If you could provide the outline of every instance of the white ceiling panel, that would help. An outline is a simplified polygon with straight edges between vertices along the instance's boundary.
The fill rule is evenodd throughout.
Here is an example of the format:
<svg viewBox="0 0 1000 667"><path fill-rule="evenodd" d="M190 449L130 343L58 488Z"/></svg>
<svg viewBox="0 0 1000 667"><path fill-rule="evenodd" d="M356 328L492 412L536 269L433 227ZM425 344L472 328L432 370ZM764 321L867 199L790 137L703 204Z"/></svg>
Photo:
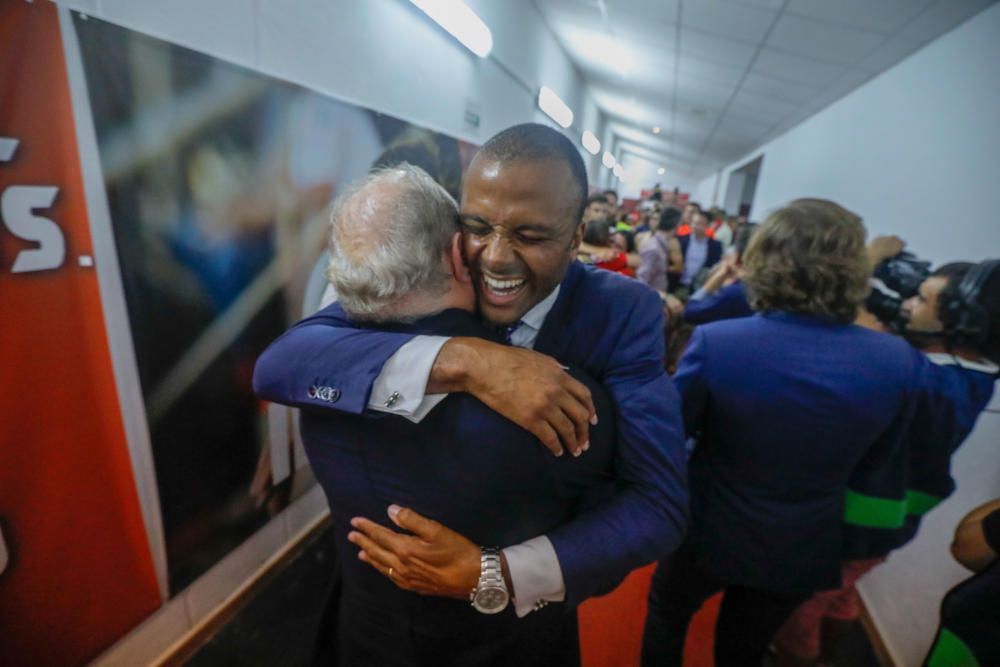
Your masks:
<svg viewBox="0 0 1000 667"><path fill-rule="evenodd" d="M722 121L716 129L716 134L741 139L753 139L761 137L774 126L775 122L742 116L731 110L724 117Z"/></svg>
<svg viewBox="0 0 1000 667"><path fill-rule="evenodd" d="M786 13L846 26L887 34L894 34L908 22L935 0L791 0L785 9Z"/></svg>
<svg viewBox="0 0 1000 667"><path fill-rule="evenodd" d="M785 3L786 0L724 0L727 4L740 5L747 5L759 8L777 11L781 9Z"/></svg>
<svg viewBox="0 0 1000 667"><path fill-rule="evenodd" d="M690 28L683 28L681 33L680 52L682 57L689 57L720 65L742 69L746 67L756 50L755 46L741 42L737 42L730 39L709 34Z"/></svg>
<svg viewBox="0 0 1000 667"><path fill-rule="evenodd" d="M775 99L796 104L803 104L816 97L823 89L815 87L787 81L762 74L756 71L752 71L743 82L741 89L757 94L770 96Z"/></svg>
<svg viewBox="0 0 1000 667"><path fill-rule="evenodd" d="M675 24L680 0L605 0L609 15L614 22L619 14L626 14L632 16L643 16L649 19L671 23Z"/></svg>
<svg viewBox="0 0 1000 667"><path fill-rule="evenodd" d="M848 69L841 65L821 62L795 55L765 48L760 53L754 64L754 70L766 75L816 87L823 87L843 74Z"/></svg>
<svg viewBox="0 0 1000 667"><path fill-rule="evenodd" d="M704 32L719 35L744 42L755 44L762 40L779 13L775 10L763 9L749 5L719 0L698 0L694 2L687 2L682 6L682 26L695 28Z"/></svg>
<svg viewBox="0 0 1000 667"><path fill-rule="evenodd" d="M678 62L679 79L683 80L687 78L733 88L737 85L743 77L745 69L722 65L682 55Z"/></svg>
<svg viewBox="0 0 1000 667"><path fill-rule="evenodd" d="M995 2L997 0L936 0L927 9L918 16L901 31L900 35L906 38L927 42L950 30Z"/></svg>
<svg viewBox="0 0 1000 667"><path fill-rule="evenodd" d="M767 41L769 47L820 61L848 65L854 64L877 49L885 40L885 36L877 33L825 23L784 14L778 21Z"/></svg>
<svg viewBox="0 0 1000 667"><path fill-rule="evenodd" d="M791 128L997 0L529 0L537 4L547 23L586 81L599 108L608 120L616 146L627 140L637 154L644 146L657 156L668 156L673 164L695 165L693 176L700 177L744 155L748 149ZM654 125L664 128L659 136L649 132Z"/></svg>
<svg viewBox="0 0 1000 667"><path fill-rule="evenodd" d="M789 116L797 110L800 105L784 102L765 95L755 94L745 90L741 90L734 99L730 107L731 111L735 114L763 122L774 124Z"/></svg>
<svg viewBox="0 0 1000 667"><path fill-rule="evenodd" d="M874 72L882 71L894 65L926 44L926 39L908 38L900 35L887 40L876 50L857 64L860 68Z"/></svg>
<svg viewBox="0 0 1000 667"><path fill-rule="evenodd" d="M676 93L678 105L688 109L710 109L723 110L733 94L733 87L720 85L691 76L682 74L678 77Z"/></svg>

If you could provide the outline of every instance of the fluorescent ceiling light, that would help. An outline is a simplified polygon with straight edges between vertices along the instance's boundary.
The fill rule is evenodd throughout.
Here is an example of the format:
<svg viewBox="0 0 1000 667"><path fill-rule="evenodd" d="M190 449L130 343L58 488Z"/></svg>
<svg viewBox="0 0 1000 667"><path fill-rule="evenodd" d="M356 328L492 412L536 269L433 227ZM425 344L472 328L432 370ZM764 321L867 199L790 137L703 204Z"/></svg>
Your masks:
<svg viewBox="0 0 1000 667"><path fill-rule="evenodd" d="M615 164L612 170L615 176L619 178L623 180L624 170L620 164Z"/></svg>
<svg viewBox="0 0 1000 667"><path fill-rule="evenodd" d="M652 128L652 133L654 134L658 134L661 132L661 128L658 126L656 126Z"/></svg>
<svg viewBox="0 0 1000 667"><path fill-rule="evenodd" d="M479 57L486 57L492 49L493 41L490 29L480 17L461 0L411 0L412 3Z"/></svg>
<svg viewBox="0 0 1000 667"><path fill-rule="evenodd" d="M665 168L661 167L657 169L657 174L659 175L663 175L665 172Z"/></svg>
<svg viewBox="0 0 1000 667"><path fill-rule="evenodd" d="M538 99L538 104L539 108L563 128L567 128L572 124L574 116L573 112L553 90L548 87L543 85L539 90Z"/></svg>
<svg viewBox="0 0 1000 667"><path fill-rule="evenodd" d="M616 165L616 161L613 155L605 150L602 157L602 163L606 168L613 169Z"/></svg>
<svg viewBox="0 0 1000 667"><path fill-rule="evenodd" d="M596 155L600 150L601 146L600 142L593 133L588 130L583 132L582 139L582 144L587 151L594 155Z"/></svg>

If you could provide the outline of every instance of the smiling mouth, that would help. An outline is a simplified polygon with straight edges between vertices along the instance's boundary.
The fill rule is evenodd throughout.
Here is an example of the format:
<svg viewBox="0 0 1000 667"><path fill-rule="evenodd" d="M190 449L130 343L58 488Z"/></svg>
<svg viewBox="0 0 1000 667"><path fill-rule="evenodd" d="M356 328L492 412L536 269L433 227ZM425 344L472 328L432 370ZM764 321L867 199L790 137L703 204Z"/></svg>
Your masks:
<svg viewBox="0 0 1000 667"><path fill-rule="evenodd" d="M482 279L485 294L490 301L508 302L521 292L527 281L523 278L515 279L497 279L483 274Z"/></svg>

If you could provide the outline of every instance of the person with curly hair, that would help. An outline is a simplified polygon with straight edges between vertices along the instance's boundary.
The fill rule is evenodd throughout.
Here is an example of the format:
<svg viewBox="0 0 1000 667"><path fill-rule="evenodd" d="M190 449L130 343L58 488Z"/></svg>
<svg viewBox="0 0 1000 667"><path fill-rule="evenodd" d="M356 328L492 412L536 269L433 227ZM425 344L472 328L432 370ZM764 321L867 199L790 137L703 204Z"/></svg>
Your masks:
<svg viewBox="0 0 1000 667"><path fill-rule="evenodd" d="M643 665L680 665L688 622L706 599L722 589L725 593L715 632L715 658L717 665L760 665L772 636L797 606L814 592L840 585L842 520L846 485L856 466L875 465L880 453L893 451L906 435L922 370L920 353L904 341L852 324L867 293L871 268L866 253L864 225L858 216L831 201L801 198L772 213L753 235L744 258L744 281L755 316L710 323L697 327L673 377L681 394L686 433L698 441L689 464L691 525L683 547L660 563L651 586L643 644Z"/></svg>

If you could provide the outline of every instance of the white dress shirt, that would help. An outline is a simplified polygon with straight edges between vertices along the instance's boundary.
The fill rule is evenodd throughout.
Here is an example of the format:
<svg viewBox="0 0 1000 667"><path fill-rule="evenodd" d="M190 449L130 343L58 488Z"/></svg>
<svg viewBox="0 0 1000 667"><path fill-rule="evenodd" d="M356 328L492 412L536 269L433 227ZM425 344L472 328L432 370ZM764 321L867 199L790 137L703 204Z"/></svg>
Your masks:
<svg viewBox="0 0 1000 667"><path fill-rule="evenodd" d="M374 384L368 405L370 409L400 415L419 423L447 394L425 394L426 386L437 355L448 338L435 336L417 336L394 353L384 365ZM557 555L549 539L543 535L503 549L515 595L513 599L517 617L522 617L552 601L556 602L565 600L565 586ZM558 285L553 292L526 313L511 334L511 345L532 349L546 317L557 299L560 289Z"/></svg>
<svg viewBox="0 0 1000 667"><path fill-rule="evenodd" d="M693 233L690 235L685 255L685 267L679 283L686 286L690 285L694 278L704 265L707 259L709 242L707 236L699 241Z"/></svg>

